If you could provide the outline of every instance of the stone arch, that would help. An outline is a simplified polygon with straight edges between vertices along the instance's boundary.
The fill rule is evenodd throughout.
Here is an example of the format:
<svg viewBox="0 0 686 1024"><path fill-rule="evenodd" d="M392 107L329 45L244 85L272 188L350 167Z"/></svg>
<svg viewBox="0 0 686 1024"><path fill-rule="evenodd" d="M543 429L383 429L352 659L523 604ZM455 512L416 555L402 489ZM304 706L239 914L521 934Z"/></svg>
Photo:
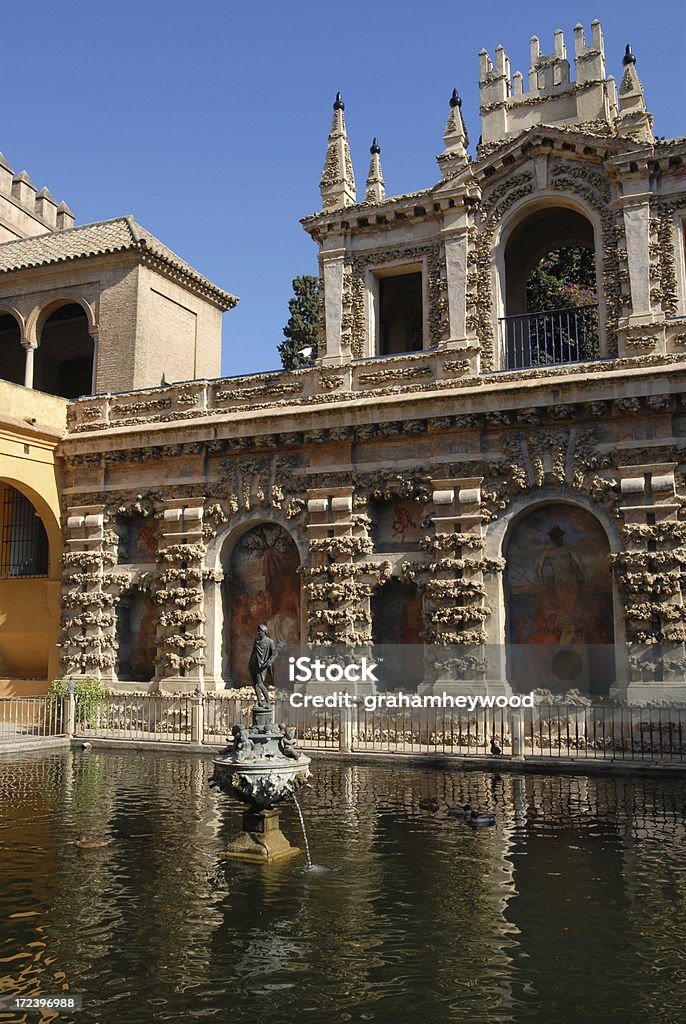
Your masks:
<svg viewBox="0 0 686 1024"><path fill-rule="evenodd" d="M578 361L585 358L594 358L606 352L604 283L603 276L604 232L602 219L597 211L580 198L559 191L545 190L525 197L513 205L495 231L493 253L493 284L495 297L493 326L498 348L497 366L501 368L519 368L523 365L539 365L554 361ZM543 320L539 326L532 355L532 333L526 315L526 280L531 270L544 255L554 249L573 246L591 248L594 252L598 314L579 314L568 328L566 318L561 332L564 339L557 349L548 340L551 329L555 338L555 327Z"/></svg>
<svg viewBox="0 0 686 1024"><path fill-rule="evenodd" d="M503 588L508 679L514 690L528 690L534 685L554 692L577 689L591 696L606 695L615 681L615 606L611 571L609 566L610 538L599 517L579 503L554 498L530 504L511 517L503 539L502 551L505 561Z"/></svg>
<svg viewBox="0 0 686 1024"><path fill-rule="evenodd" d="M59 562L62 550L62 538L60 524L48 500L39 492L25 482L12 477L0 476L0 488L9 487L18 491L33 505L41 521L47 536L49 554L48 577L55 579L59 578Z"/></svg>
<svg viewBox="0 0 686 1024"><path fill-rule="evenodd" d="M26 319L26 337L34 342L38 339L47 319L59 308L66 305L80 305L87 319L89 334L96 334L98 329L95 313L92 305L77 292L65 291L64 292L54 293L40 305L33 309Z"/></svg>
<svg viewBox="0 0 686 1024"><path fill-rule="evenodd" d="M53 298L33 314L30 327L37 344L34 360L33 385L35 389L67 398L73 398L92 393L94 386L95 348L94 337L97 333L92 310L89 304L79 296L64 296Z"/></svg>
<svg viewBox="0 0 686 1024"><path fill-rule="evenodd" d="M373 589L371 600L372 637L376 652L375 660L381 659L377 673L382 688L393 689L400 687L409 688L418 686L423 681L423 610L421 593L416 583L403 581L394 576Z"/></svg>
<svg viewBox="0 0 686 1024"><path fill-rule="evenodd" d="M144 682L151 682L155 675L157 607L150 593L137 587L131 587L122 594L116 608L116 633L118 646L117 650L116 671L119 681Z"/></svg>
<svg viewBox="0 0 686 1024"><path fill-rule="evenodd" d="M59 629L59 587L58 574L61 545L59 526L47 501L25 484L15 479L0 478L0 630L0 676L13 680L37 680L44 686L56 674L58 663L57 641Z"/></svg>
<svg viewBox="0 0 686 1024"><path fill-rule="evenodd" d="M23 338L23 322L19 314L13 308L0 305L0 379L19 385L24 385L26 369L26 351L22 344Z"/></svg>
<svg viewBox="0 0 686 1024"><path fill-rule="evenodd" d="M49 577L49 538L39 512L29 497L13 485L5 484L0 491L0 577L4 579L27 577Z"/></svg>
<svg viewBox="0 0 686 1024"><path fill-rule="evenodd" d="M290 531L275 519L252 518L225 535L219 549L219 557L223 575L221 590L221 677L239 686L250 685L248 662L257 626L263 623L267 625L272 639L290 646L299 646L303 635L300 567L302 563L301 551Z"/></svg>

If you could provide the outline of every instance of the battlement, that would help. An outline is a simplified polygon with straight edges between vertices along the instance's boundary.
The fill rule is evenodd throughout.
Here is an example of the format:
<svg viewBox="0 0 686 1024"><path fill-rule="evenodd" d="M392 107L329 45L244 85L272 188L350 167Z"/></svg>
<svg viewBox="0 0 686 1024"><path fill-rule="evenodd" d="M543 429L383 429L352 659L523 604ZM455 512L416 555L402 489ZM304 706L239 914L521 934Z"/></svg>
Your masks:
<svg viewBox="0 0 686 1024"><path fill-rule="evenodd" d="M37 189L27 172L23 170L16 174L0 152L0 243L72 227L75 219L69 207L63 202L58 203L47 188Z"/></svg>
<svg viewBox="0 0 686 1024"><path fill-rule="evenodd" d="M503 47L498 45L493 62L485 49L480 52L480 109L482 120L482 145L503 140L539 124L558 125L588 124L594 122L614 123L618 115L617 92L614 76L607 77L603 35L600 22L596 19L591 26L591 42L587 43L583 26L577 23L574 30L574 49L575 81L571 76L571 69L562 29L555 30L553 53L542 54L539 37L533 36L530 41L530 66L528 74L528 90L524 86L524 75L518 70L511 76L510 61Z"/></svg>

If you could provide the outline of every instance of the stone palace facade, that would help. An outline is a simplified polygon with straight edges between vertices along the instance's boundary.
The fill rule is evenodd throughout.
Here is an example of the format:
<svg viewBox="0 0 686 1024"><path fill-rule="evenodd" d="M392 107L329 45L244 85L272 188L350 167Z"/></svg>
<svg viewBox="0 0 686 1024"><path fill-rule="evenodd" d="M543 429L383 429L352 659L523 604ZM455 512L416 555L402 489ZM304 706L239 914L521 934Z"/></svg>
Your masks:
<svg viewBox="0 0 686 1024"><path fill-rule="evenodd" d="M336 98L321 183L322 209L302 222L319 249L320 341L316 366L218 380L220 315L237 301L186 265L129 218L75 228L64 210L7 169L6 192L44 212L1 244L0 330L15 340L8 381L65 396L92 392L68 404L66 431L60 442L63 541L60 649L64 676L97 675L125 689L208 690L246 681L247 655L259 621L288 645L386 645L391 685L496 693L533 687L640 698L684 698L686 483L686 139L656 139L632 52L627 46L618 83L608 74L601 26L574 28L574 73L561 31L548 55L533 37L527 87L502 48L479 55L482 136L471 159L457 92L451 97L438 183L408 195L385 196L379 146L373 145L364 196L358 200L340 95ZM595 281L581 302L552 309L533 305L530 275L549 254L581 252Z"/></svg>

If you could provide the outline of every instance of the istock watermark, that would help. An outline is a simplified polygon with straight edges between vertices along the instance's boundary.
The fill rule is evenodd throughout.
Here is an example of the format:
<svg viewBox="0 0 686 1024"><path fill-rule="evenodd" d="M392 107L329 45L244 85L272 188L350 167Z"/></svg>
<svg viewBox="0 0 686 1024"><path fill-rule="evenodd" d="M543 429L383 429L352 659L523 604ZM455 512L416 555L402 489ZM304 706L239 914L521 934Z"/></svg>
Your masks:
<svg viewBox="0 0 686 1024"><path fill-rule="evenodd" d="M354 695L341 690L328 694L306 694L301 692L290 694L289 701L293 708L300 709L308 707L317 708L351 708L356 705L362 705L366 711L374 711L383 708L393 709L418 708L455 708L472 712L478 709L530 708L534 707L534 693L506 695L455 695L444 693L423 695L391 692L361 695Z"/></svg>
<svg viewBox="0 0 686 1024"><path fill-rule="evenodd" d="M365 655L357 662L352 662L343 666L334 662L329 662L303 656L298 658L289 657L288 661L289 665L288 678L290 682L309 682L313 681L334 683L347 682L380 682L373 671L378 667L376 663L369 661Z"/></svg>

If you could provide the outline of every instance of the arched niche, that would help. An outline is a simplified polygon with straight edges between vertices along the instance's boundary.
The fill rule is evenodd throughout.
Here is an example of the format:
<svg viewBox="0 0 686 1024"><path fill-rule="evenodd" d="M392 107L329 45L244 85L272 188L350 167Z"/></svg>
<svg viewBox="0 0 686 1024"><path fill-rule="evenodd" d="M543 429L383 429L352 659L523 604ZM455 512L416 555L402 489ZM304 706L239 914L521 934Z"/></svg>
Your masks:
<svg viewBox="0 0 686 1024"><path fill-rule="evenodd" d="M117 605L116 620L116 629L118 645L116 670L118 679L122 681L147 682L151 681L155 674L156 636L157 608L150 594L144 591L133 589L124 594Z"/></svg>
<svg viewBox="0 0 686 1024"><path fill-rule="evenodd" d="M0 309L0 379L19 385L23 385L25 380L26 352L21 343L21 329L19 323L13 315Z"/></svg>
<svg viewBox="0 0 686 1024"><path fill-rule="evenodd" d="M287 645L299 645L301 638L300 613L301 599L300 558L297 546L288 532L277 523L260 523L245 531L222 557L224 571L223 596L224 620L222 662L222 676L237 686L251 685L248 663L259 624L267 625L271 638L277 643L282 641ZM283 671L283 661L277 663L279 672Z"/></svg>
<svg viewBox="0 0 686 1024"><path fill-rule="evenodd" d="M34 389L70 399L93 393L94 344L89 331L89 318L83 307L76 302L67 302L58 306L39 320L38 345L34 359Z"/></svg>
<svg viewBox="0 0 686 1024"><path fill-rule="evenodd" d="M381 659L376 673L382 688L393 689L400 687L411 689L421 683L423 676L422 601L418 586L414 582L406 583L393 577L373 591L371 600L372 636L375 647L375 657Z"/></svg>
<svg viewBox="0 0 686 1024"><path fill-rule="evenodd" d="M505 542L505 569L506 633L508 657L508 678L514 689L523 692L537 687L560 693L575 688L591 696L606 695L615 678L612 582L608 558L610 551L607 535L597 518L580 506L562 502L551 502L526 511L512 523Z"/></svg>

